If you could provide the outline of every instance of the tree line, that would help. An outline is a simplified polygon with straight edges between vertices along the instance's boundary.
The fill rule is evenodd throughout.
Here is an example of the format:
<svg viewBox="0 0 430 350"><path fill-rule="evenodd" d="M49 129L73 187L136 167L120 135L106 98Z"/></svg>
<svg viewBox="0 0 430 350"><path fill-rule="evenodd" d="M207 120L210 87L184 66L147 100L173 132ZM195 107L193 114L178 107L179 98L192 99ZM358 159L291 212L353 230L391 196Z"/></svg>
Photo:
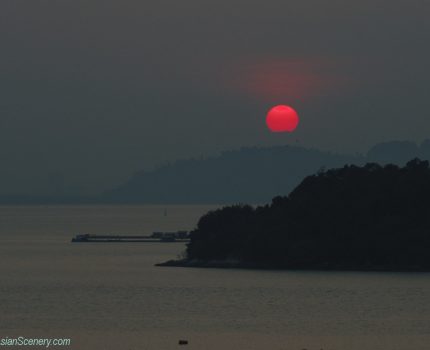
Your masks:
<svg viewBox="0 0 430 350"><path fill-rule="evenodd" d="M287 196L277 196L267 205L255 207L244 204L238 204L211 211L200 218L196 228L190 234L191 240L187 247L186 256L187 261L238 261L244 264L266 267L287 268L423 270L430 270L430 175L429 162L416 159L410 161L403 167L391 164L383 166L376 163L368 163L364 166L348 165L335 169L321 169L318 173L307 177Z"/></svg>

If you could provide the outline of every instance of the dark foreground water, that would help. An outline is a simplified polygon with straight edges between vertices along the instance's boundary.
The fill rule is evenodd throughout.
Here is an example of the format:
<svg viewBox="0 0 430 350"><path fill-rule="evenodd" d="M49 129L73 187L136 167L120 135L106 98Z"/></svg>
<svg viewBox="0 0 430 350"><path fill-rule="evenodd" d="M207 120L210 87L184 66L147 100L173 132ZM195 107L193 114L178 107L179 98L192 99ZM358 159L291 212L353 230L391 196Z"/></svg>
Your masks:
<svg viewBox="0 0 430 350"><path fill-rule="evenodd" d="M228 270L154 267L154 263L174 258L184 250L184 245L160 243L130 243L70 244L70 238L77 233L104 233L143 234L158 230L191 229L201 214L212 208L208 206L135 206L131 207L97 206L59 206L55 207L0 207L0 338L18 336L31 337L72 338L72 349L302 349L405 349L430 349L430 273L373 273ZM178 339L188 339L189 345L178 346Z"/></svg>

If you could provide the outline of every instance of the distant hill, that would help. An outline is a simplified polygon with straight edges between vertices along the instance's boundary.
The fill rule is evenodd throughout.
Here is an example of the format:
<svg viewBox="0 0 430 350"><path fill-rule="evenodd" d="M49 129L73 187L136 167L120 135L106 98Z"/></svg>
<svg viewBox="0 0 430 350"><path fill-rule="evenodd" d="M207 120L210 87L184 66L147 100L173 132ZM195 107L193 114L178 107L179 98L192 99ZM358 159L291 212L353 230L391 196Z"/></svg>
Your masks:
<svg viewBox="0 0 430 350"><path fill-rule="evenodd" d="M223 152L219 156L202 159L181 160L169 165L162 166L153 171L136 173L126 184L103 194L102 201L126 203L225 203L242 202L261 203L269 201L272 197L278 194L288 194L305 176L315 172L324 167L334 167L352 163L360 164L365 161L364 157L348 155L342 155L294 146L280 146L267 148L243 148L239 150Z"/></svg>
<svg viewBox="0 0 430 350"><path fill-rule="evenodd" d="M234 205L211 211L201 217L195 230L190 233L191 242L187 245L186 257L179 261L170 261L164 264L170 266L231 267L249 267L297 269L430 271L430 173L429 162L413 159L402 168L392 164L382 166L375 163L369 163L362 167L350 166L322 171L307 177L287 196L274 197L271 204L255 208L248 205Z"/></svg>
<svg viewBox="0 0 430 350"><path fill-rule="evenodd" d="M377 162L382 164L386 164L390 163L400 165L404 165L407 161L416 157L422 159L430 159L430 140L425 140L419 147L415 143L408 141L394 141L381 143L377 144L368 151L367 156L367 161L372 162Z"/></svg>
<svg viewBox="0 0 430 350"><path fill-rule="evenodd" d="M325 168L341 167L346 164L362 165L368 162L403 165L409 160L416 157L430 160L430 140L426 140L419 145L408 141L396 141L380 143L371 148L366 155L339 154L295 146L279 146L262 148L254 147L242 148L238 150L226 151L217 156L204 158L179 160L171 164L161 166L151 171L141 171L131 176L129 180L115 188L95 196L64 196L0 195L0 204L88 204L95 203L130 204L183 204L206 203L227 204L248 202L255 204L269 202L272 197L282 194L287 195L305 177Z"/></svg>
<svg viewBox="0 0 430 350"><path fill-rule="evenodd" d="M367 162L377 162L383 164L391 163L403 166L411 158L430 159L430 140L426 140L419 147L414 143L406 141L396 141L377 144L368 151L367 155L358 155L338 154L295 146L279 146L264 148L255 147L223 152L219 156L200 159L179 160L173 164L162 166L152 171L135 173L125 184L106 192L97 200L102 202L127 203L234 203L242 202L257 203L267 203L274 196L281 194L288 194L306 176L324 168L340 167L346 164L362 165Z"/></svg>

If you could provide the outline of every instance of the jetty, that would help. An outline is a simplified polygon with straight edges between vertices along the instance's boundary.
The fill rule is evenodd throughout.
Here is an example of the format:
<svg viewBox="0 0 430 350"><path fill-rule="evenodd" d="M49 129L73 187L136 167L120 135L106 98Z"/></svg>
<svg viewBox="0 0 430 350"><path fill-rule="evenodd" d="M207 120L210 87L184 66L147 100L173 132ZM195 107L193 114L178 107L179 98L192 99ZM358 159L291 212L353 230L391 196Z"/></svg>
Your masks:
<svg viewBox="0 0 430 350"><path fill-rule="evenodd" d="M115 242L145 242L180 243L185 243L190 241L188 231L177 231L175 232L155 232L151 235L106 235L84 234L78 234L72 238L71 242L76 243L92 243Z"/></svg>

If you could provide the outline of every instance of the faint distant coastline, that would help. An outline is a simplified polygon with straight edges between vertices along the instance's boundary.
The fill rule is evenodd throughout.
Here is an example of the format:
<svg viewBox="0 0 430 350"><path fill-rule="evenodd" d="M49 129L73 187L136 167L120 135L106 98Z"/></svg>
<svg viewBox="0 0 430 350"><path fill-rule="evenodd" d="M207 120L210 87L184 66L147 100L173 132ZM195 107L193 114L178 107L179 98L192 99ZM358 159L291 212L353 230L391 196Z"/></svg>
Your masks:
<svg viewBox="0 0 430 350"><path fill-rule="evenodd" d="M320 150L288 145L269 147L250 147L232 151L221 152L220 156L197 159L180 160L168 165L162 166L152 171L137 173L122 185L110 191L106 191L100 198L104 201L116 203L140 203L211 204L216 203L220 204L247 203L266 203L276 195L289 193L307 176L316 172L322 168L334 168L349 164L363 165L367 162L376 162L382 164L391 163L401 165L416 157L430 160L430 140L426 140L419 145L408 141L394 141L376 144L364 155L354 154L338 154Z"/></svg>
<svg viewBox="0 0 430 350"><path fill-rule="evenodd" d="M321 171L314 175L306 177L288 196L273 198L271 204L255 208L242 204L225 207L209 212L200 218L196 229L191 232L184 259L158 264L162 266L291 269L386 271L430 271L430 175L429 162L413 159L403 167L390 164L383 166L376 163L369 163L362 167L352 165L341 168Z"/></svg>
<svg viewBox="0 0 430 350"><path fill-rule="evenodd" d="M93 204L98 204L101 202L95 197L71 196L61 196L25 195L14 195L0 195L0 205L70 205Z"/></svg>
<svg viewBox="0 0 430 350"><path fill-rule="evenodd" d="M250 147L237 150L223 152L218 156L196 159L179 160L171 164L162 166L152 171L135 173L126 183L102 194L101 199L106 202L125 203L151 203L210 204L217 203L230 204L239 202L258 203L265 203L278 193L288 193L306 176L316 171L322 167L330 167L341 166L348 163L365 163L365 158L358 155L337 154L296 146L285 145L270 147Z"/></svg>
<svg viewBox="0 0 430 350"><path fill-rule="evenodd" d="M131 205L152 204L229 204L241 202L254 203L267 203L273 197L279 194L287 194L295 188L304 177L321 169L338 167L348 164L362 165L368 162L403 164L416 157L430 160L430 140L426 140L419 145L408 141L394 141L377 144L368 151L366 155L339 154L297 146L251 147L223 152L217 156L195 159L180 160L157 168L151 171L139 172L130 177L128 181L100 194L84 196L74 196L72 192L61 192L56 190L49 195L0 195L0 205L46 205L69 204L73 205L86 204Z"/></svg>

